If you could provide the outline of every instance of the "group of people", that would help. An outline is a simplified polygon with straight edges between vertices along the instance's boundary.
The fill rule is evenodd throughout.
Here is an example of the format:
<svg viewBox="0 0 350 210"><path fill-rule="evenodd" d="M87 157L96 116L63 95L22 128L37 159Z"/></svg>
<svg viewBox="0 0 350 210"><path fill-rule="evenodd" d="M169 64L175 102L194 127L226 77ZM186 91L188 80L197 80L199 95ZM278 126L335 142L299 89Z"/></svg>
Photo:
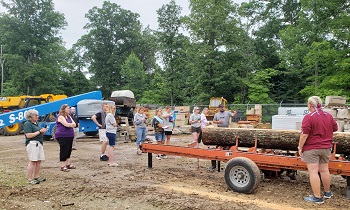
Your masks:
<svg viewBox="0 0 350 210"><path fill-rule="evenodd" d="M100 160L103 161L108 161L108 166L113 167L118 166L118 164L114 162L114 148L116 145L117 123L115 119L116 106L109 104L106 103L102 104L102 110L99 112L93 115L91 118L96 124L99 128L99 140L102 142ZM107 145L109 145L108 151L107 153L108 155L105 154L107 149Z"/></svg>
<svg viewBox="0 0 350 210"><path fill-rule="evenodd" d="M305 162L308 169L310 182L313 194L310 196L303 197L305 201L320 204L324 203L323 198L330 198L334 195L330 189L331 178L328 167L332 146L333 132L338 131L338 126L332 115L326 112L322 108L322 100L317 96L313 96L308 99L308 108L310 113L304 116L302 123L298 149L301 160ZM30 184L37 184L47 179L39 176L41 162L45 159L43 147L43 135L48 129L40 127L38 123L38 111L31 109L24 114L27 120L24 125L25 143L29 161L27 168L27 179ZM74 133L79 124L74 114L76 109L71 108L66 104L61 107L56 121L57 125L57 129L55 136L60 146L60 169L65 172L77 168L71 164L70 158L73 147ZM103 104L101 111L92 116L92 120L99 126L99 137L102 143L100 160L109 161L108 166L117 166L114 162L114 147L116 144L117 123L114 117L116 109L114 105ZM157 144L170 144L173 127L173 117L174 112L171 112L171 107L167 107L164 113L161 108L156 110L156 114L151 120L151 124L154 128ZM190 117L191 131L194 142L188 146L197 146L201 141L201 132L209 123L205 116L209 110L205 107L199 115L199 107L194 107L193 112ZM137 135L136 146L138 155L142 154L142 144L146 138L146 127L148 119L144 112L144 107L139 107L134 116L134 123L136 127ZM213 123L220 127L229 127L230 123L230 118L235 116L236 112L231 113L225 110L223 105L219 105L219 112L214 115ZM216 161L212 160L211 170L216 168ZM156 155L157 159L167 158L165 155ZM105 155L107 144L109 144L108 155ZM321 181L325 192L321 193Z"/></svg>
<svg viewBox="0 0 350 210"><path fill-rule="evenodd" d="M33 184L38 184L46 180L46 178L39 176L41 161L45 160L43 145L43 134L46 133L47 129L46 127L40 127L38 121L39 115L38 111L34 109L31 109L25 112L25 117L27 121L24 124L25 143L28 157L29 161L26 172L28 183ZM66 103L60 107L59 113L56 119L56 126L55 139L58 141L60 148L59 158L60 162L60 171L67 172L71 169L77 168L73 165L72 166L70 158L73 149L76 149L76 139L78 131L79 121L75 114L75 109L71 109Z"/></svg>
<svg viewBox="0 0 350 210"><path fill-rule="evenodd" d="M161 108L158 108L155 113L155 116L151 120L151 126L154 127L155 139L158 144L170 144L171 137L173 128L173 118L174 112L170 112L172 107L167 106L164 113ZM134 123L136 128L137 136L136 144L137 150L137 154L140 155L142 154L142 144L146 138L146 126L148 122L148 118L144 113L144 107L140 105L136 111L134 118ZM156 155L156 159L160 160L168 157L164 154L160 155Z"/></svg>

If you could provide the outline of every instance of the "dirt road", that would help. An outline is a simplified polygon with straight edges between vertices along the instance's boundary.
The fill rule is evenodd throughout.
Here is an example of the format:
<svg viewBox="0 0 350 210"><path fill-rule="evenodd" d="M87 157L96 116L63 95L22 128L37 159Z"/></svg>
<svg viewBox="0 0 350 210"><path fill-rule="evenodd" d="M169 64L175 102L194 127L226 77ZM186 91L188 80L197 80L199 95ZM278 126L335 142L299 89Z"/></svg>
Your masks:
<svg viewBox="0 0 350 210"><path fill-rule="evenodd" d="M128 143L118 142L115 151L116 159L120 166L114 168L108 167L106 162L99 161L100 144L97 138L78 138L78 150L73 151L72 162L78 168L67 173L59 171L59 146L57 142L51 141L44 142L46 160L42 165L41 175L48 179L36 186L26 184L25 171L28 162L24 145L24 136L7 137L0 136L0 209L130 209L134 210L173 209L198 209L202 210L221 209L321 209L350 209L350 201L345 198L346 180L339 176L332 176L332 189L335 195L331 200L326 200L324 205L309 204L303 201L303 196L310 194L310 188L307 173L299 172L297 176L297 181L292 181L287 177L283 176L279 178L262 181L254 194L248 195L236 193L229 190L224 180L224 172L211 172L207 170L211 161L172 156L161 160L153 159L153 169L147 169L147 154L137 155L134 143ZM173 136L172 143L176 145L186 145L192 141L190 135Z"/></svg>

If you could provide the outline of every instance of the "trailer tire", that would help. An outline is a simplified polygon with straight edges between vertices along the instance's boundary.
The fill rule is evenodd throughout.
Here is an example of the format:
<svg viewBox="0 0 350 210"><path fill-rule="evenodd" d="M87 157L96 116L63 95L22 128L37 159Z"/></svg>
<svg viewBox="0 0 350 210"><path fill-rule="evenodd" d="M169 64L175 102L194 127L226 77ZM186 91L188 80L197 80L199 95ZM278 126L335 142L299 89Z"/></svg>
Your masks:
<svg viewBox="0 0 350 210"><path fill-rule="evenodd" d="M232 159L226 163L225 172L225 180L230 189L236 192L248 194L252 193L255 191L259 184L261 179L260 171L257 165L251 160L247 158L243 157L237 157Z"/></svg>

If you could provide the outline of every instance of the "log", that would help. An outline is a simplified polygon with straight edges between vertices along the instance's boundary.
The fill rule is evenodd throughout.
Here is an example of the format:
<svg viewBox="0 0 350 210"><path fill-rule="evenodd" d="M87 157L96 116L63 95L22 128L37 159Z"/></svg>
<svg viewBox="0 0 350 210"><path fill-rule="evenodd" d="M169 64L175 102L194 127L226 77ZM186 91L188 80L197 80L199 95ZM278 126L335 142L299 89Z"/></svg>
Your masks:
<svg viewBox="0 0 350 210"><path fill-rule="evenodd" d="M258 140L258 148L271 149L292 150L297 151L298 144L300 135L300 131L294 130L284 130L262 129L231 128L208 127L202 130L202 138L203 144L207 145L230 146L234 146L236 143L236 137L238 137L238 147L254 147L256 137ZM333 135L333 142L337 143L336 149L336 153L345 155L350 154L350 132L335 132Z"/></svg>

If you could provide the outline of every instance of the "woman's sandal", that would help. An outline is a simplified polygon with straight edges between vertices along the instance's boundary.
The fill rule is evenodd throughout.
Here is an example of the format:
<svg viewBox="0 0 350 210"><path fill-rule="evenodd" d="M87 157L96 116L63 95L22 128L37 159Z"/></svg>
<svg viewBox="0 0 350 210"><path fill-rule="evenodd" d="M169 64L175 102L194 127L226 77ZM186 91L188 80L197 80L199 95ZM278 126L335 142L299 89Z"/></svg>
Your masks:
<svg viewBox="0 0 350 210"><path fill-rule="evenodd" d="M75 166L70 164L71 165L66 165L66 168L69 169L76 169L76 167Z"/></svg>
<svg viewBox="0 0 350 210"><path fill-rule="evenodd" d="M69 172L70 171L66 166L62 166L64 167L61 167L61 171L65 172Z"/></svg>
<svg viewBox="0 0 350 210"><path fill-rule="evenodd" d="M137 155L141 155L142 154L142 150L138 150L137 153Z"/></svg>

